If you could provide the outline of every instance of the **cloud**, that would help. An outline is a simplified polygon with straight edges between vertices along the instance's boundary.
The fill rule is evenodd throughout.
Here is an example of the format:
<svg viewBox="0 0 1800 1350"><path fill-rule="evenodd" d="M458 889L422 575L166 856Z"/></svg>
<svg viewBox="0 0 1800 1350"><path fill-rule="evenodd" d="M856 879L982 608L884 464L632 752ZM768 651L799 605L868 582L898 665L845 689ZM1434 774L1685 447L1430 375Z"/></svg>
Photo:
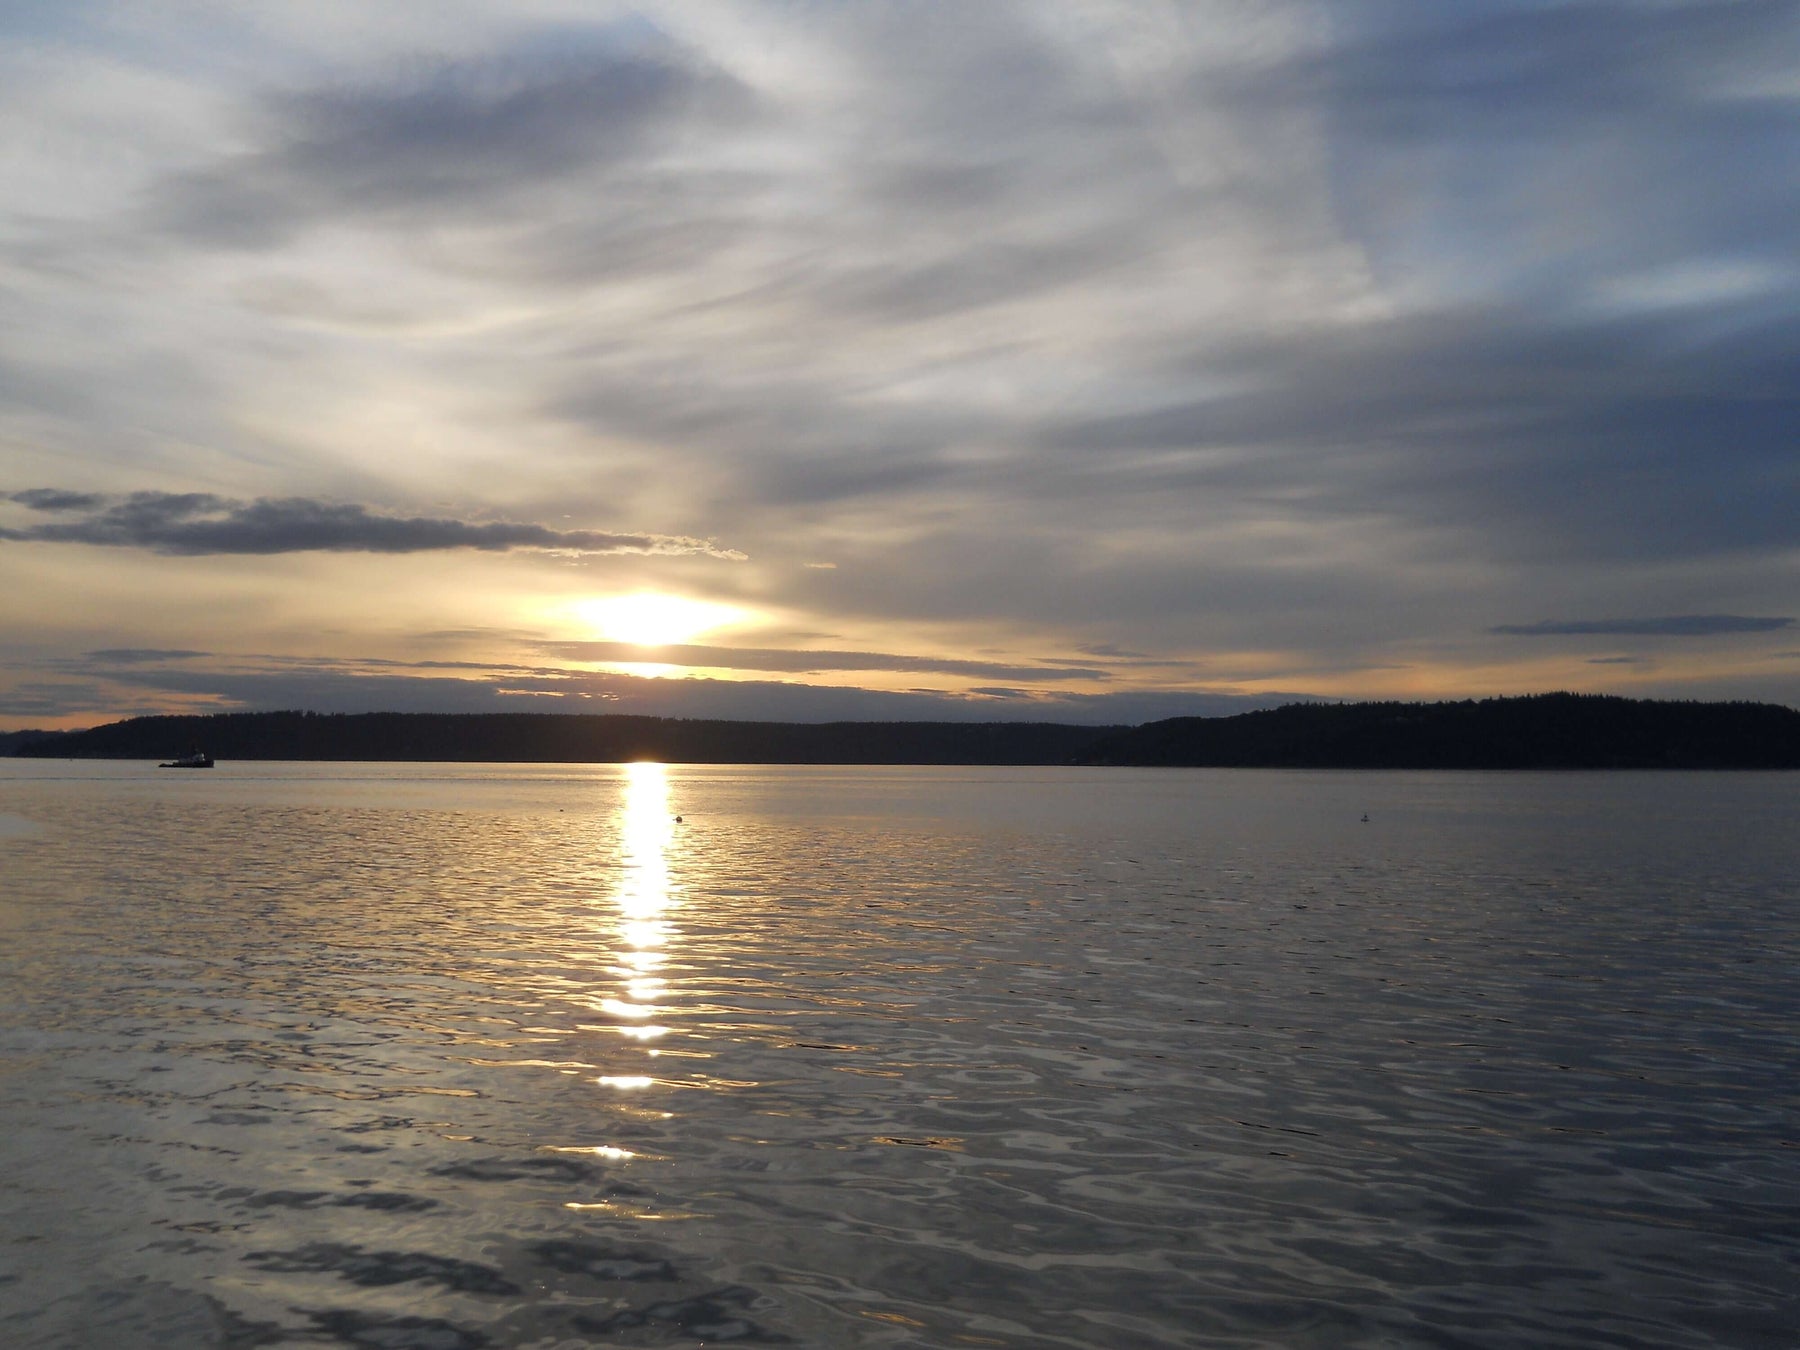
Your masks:
<svg viewBox="0 0 1800 1350"><path fill-rule="evenodd" d="M52 489L30 489L9 494L7 499L40 511L51 512L85 510L95 510L103 506L107 499L105 495Z"/></svg>
<svg viewBox="0 0 1800 1350"><path fill-rule="evenodd" d="M166 178L153 193L152 219L157 229L198 245L264 249L286 244L297 232L317 223L352 220L398 226L414 220L503 219L521 194L648 151L685 123L744 119L751 109L748 91L723 72L697 64L692 55L640 32L622 47L593 32L558 55L529 51L414 66L378 85L338 86L268 98L259 109L262 144L236 157Z"/></svg>
<svg viewBox="0 0 1800 1350"><path fill-rule="evenodd" d="M198 658L209 656L210 652L195 650L143 648L113 648L96 650L85 653L84 660L105 665L132 665Z"/></svg>
<svg viewBox="0 0 1800 1350"><path fill-rule="evenodd" d="M502 552L518 550L574 554L699 554L740 562L745 555L707 541L677 536L555 529L521 522L484 522L378 514L363 506L298 497L257 499L248 502L199 493L136 492L121 499L98 499L85 519L41 524L20 529L0 528L0 539L141 548L172 555L263 555L315 551L399 554L454 549ZM35 493L12 494L17 502Z"/></svg>
<svg viewBox="0 0 1800 1350"><path fill-rule="evenodd" d="M1791 0L1680 0L1646 5L1630 0L1583 0L1549 5L1485 4L1421 7L1402 18L1397 7L1350 0L1340 41L1295 62L1275 88L1323 109L1342 172L1340 205L1384 275L1440 279L1466 268L1466 282L1557 286L1599 270L1651 266L1694 255L1760 252L1791 229L1800 183L1780 170L1800 119L1790 89L1800 36Z"/></svg>
<svg viewBox="0 0 1800 1350"><path fill-rule="evenodd" d="M1612 635L1673 637L1703 637L1730 634L1762 633L1785 629L1796 622L1792 617L1754 617L1725 614L1704 614L1583 621L1545 621L1522 625L1500 625L1487 630L1497 635L1518 636Z"/></svg>
<svg viewBox="0 0 1800 1350"><path fill-rule="evenodd" d="M642 677L604 672L495 670L480 676L432 676L354 669L354 663L298 661L276 669L131 668L108 672L112 687L102 692L95 684L32 684L0 706L0 712L58 715L133 701L168 709L171 696L198 710L309 710L323 712L414 711L475 713L513 711L640 714L671 717L810 722L853 720L1044 721L1088 725L1119 725L1181 715L1221 715L1309 699L1309 695L1282 693L1248 695L1189 691L1151 691L1111 694L1061 694L1002 687L983 692L893 691L769 681Z"/></svg>
<svg viewBox="0 0 1800 1350"><path fill-rule="evenodd" d="M1503 646L1525 681L1545 678L1543 649L1483 631L1529 613L1779 615L1799 540L1800 182L1790 167L1799 126L1800 12L1784 0L1471 0L1467 3L1001 0L975 5L625 4L622 24L474 0L452 25L415 6L350 30L314 6L275 0L252 25L84 23L8 55L0 108L27 126L0 235L0 431L19 483L212 489L228 495L129 499L43 489L0 502L4 534L178 552L461 550L471 596L532 613L537 569L483 568L482 550L746 551L740 594L847 654L710 652L746 671L906 669L999 692L1070 685L1018 653L1061 651L1126 683L1241 679L1378 692L1462 678ZM0 591L25 596L55 569L93 598L67 648L279 646L278 641L123 599L131 556L0 548ZM298 568L249 579L271 615L318 611ZM352 603L362 636L404 624L418 597L369 588ZM677 524L686 538L565 531L534 524ZM410 520L376 503L442 500L453 520ZM526 636L458 644L457 653L519 654ZM919 665L883 629L964 663ZM1718 641L1706 655L1723 669L1750 643Z"/></svg>
<svg viewBox="0 0 1800 1350"><path fill-rule="evenodd" d="M94 683L66 681L22 681L0 691L0 716L19 717L57 717L119 706L114 691Z"/></svg>
<svg viewBox="0 0 1800 1350"><path fill-rule="evenodd" d="M1501 302L1473 304L1276 337L1241 340L1194 355L1196 367L1230 377L1225 389L1211 396L1107 416L1045 423L1039 435L1054 457L1028 488L1063 495L1082 483L1106 496L1185 498L1225 521L1277 512L1293 521L1385 521L1454 528L1497 560L1551 554L1588 563L1778 551L1800 545L1800 483L1791 438L1800 398L1783 387L1779 372L1800 356L1800 323L1766 318L1757 303L1725 302L1698 313L1620 321Z"/></svg>
<svg viewBox="0 0 1800 1350"><path fill-rule="evenodd" d="M746 648L676 644L648 648L619 642L587 641L548 643L545 649L567 659L591 662L646 662L698 668L775 671L802 673L854 670L952 674L991 679L1059 681L1072 680L1097 681L1109 678L1108 671L1095 667L1061 664L1026 665L872 652Z"/></svg>

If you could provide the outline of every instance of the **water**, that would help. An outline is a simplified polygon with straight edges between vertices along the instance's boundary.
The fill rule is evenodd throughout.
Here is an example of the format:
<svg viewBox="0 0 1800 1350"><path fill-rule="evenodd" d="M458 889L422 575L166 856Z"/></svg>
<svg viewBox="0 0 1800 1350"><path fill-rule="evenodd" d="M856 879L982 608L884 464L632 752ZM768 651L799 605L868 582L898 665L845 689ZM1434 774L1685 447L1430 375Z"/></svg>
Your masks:
<svg viewBox="0 0 1800 1350"><path fill-rule="evenodd" d="M370 1346L397 1350L757 1343L834 1347L1787 1347L1800 1323L1799 846L1792 775L1505 775L1152 771L226 764L202 774L116 764L0 761L0 1343L10 1347Z"/></svg>

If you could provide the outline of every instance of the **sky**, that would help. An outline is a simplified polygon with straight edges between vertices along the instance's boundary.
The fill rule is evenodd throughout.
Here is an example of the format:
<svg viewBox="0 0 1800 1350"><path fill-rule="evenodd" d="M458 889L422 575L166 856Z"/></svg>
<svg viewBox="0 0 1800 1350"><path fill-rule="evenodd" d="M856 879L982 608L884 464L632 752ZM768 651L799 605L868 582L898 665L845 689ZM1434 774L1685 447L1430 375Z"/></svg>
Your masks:
<svg viewBox="0 0 1800 1350"><path fill-rule="evenodd" d="M413 0L11 1L0 29L0 728L85 726L143 713L250 709L625 712L691 717L1023 719L1118 724L1319 699L1442 699L1565 690L1800 702L1800 5L1781 0Z"/></svg>

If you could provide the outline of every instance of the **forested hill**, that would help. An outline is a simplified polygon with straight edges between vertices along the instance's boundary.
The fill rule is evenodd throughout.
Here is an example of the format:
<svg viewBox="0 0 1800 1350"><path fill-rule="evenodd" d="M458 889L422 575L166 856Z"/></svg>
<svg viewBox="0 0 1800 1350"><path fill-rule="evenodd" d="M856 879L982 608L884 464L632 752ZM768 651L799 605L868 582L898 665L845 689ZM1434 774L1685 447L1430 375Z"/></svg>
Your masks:
<svg viewBox="0 0 1800 1350"><path fill-rule="evenodd" d="M1712 703L1635 700L1609 696L1556 694L1445 703L1298 704L1221 718L1180 718L1152 723L1105 738L1079 757L1082 763L1157 766L1407 768L1800 768L1800 712L1778 705L1741 702Z"/></svg>
<svg viewBox="0 0 1800 1350"><path fill-rule="evenodd" d="M19 745L17 755L46 757L166 759L199 748L219 760L321 760L607 762L653 759L674 763L1005 764L1067 764L1100 739L1124 728L1018 723L864 723L804 724L670 719L621 715L380 713L347 715L282 712L143 717Z"/></svg>
<svg viewBox="0 0 1800 1350"><path fill-rule="evenodd" d="M0 757L10 756L20 752L23 746L38 741L56 741L65 733L33 729L9 732L0 732ZM40 750L38 754L54 754L54 751Z"/></svg>
<svg viewBox="0 0 1800 1350"><path fill-rule="evenodd" d="M1178 718L1131 728L1011 723L774 723L668 719L619 715L246 713L138 718L79 732L20 736L12 751L21 756L165 759L199 748L222 760L330 760L608 762L648 759L679 763L954 764L1402 768L1800 768L1800 711L1771 704L1639 701L1607 696L1550 694L1452 703L1300 704L1220 718Z"/></svg>

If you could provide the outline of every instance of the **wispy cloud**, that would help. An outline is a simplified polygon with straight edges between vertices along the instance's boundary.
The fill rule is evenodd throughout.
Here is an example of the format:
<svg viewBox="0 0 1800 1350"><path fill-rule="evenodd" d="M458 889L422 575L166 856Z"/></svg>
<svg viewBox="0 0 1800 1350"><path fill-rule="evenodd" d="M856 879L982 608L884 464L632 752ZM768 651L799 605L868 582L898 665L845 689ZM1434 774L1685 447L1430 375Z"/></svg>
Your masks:
<svg viewBox="0 0 1800 1350"><path fill-rule="evenodd" d="M356 219L401 226L422 217L476 219L500 215L519 193L654 150L693 120L744 119L750 93L722 71L706 67L668 42L640 43L634 51L578 43L562 54L414 63L412 76L379 87L339 87L272 98L264 109L265 120L279 129L265 144L223 163L169 177L153 195L152 227L195 244L259 249L280 246L312 224Z"/></svg>
<svg viewBox="0 0 1800 1350"><path fill-rule="evenodd" d="M145 648L110 648L91 651L83 654L86 661L103 665L130 665L162 663L166 661L185 660L210 656L209 652L196 650Z"/></svg>
<svg viewBox="0 0 1800 1350"><path fill-rule="evenodd" d="M729 597L785 625L745 641L833 647L833 653L698 649L682 656L799 688L879 669L1019 708L1103 669L1092 690L1298 686L1368 694L1501 692L1584 678L1649 689L1656 671L1609 660L1641 648L1691 653L1663 691L1714 685L1794 701L1793 628L1766 617L1789 613L1800 522L1800 277L1799 12L1792 0L1490 0L1433 6L1378 0L1052 0L511 4L363 7L264 0L244 22L215 23L207 6L0 5L0 119L14 125L0 210L0 444L19 493L1 494L0 636L30 654L139 649L376 650L546 661L537 616L581 586L692 589L713 558L739 556ZM286 567L185 566L180 594L133 575L147 554L308 554ZM530 564L557 552L622 555L581 571ZM419 646L413 628L492 630Z"/></svg>
<svg viewBox="0 0 1800 1350"><path fill-rule="evenodd" d="M39 489L10 494L13 501L40 511L88 511L80 518L0 530L0 539L138 548L171 555L263 555L316 551L398 554L457 549L498 552L519 550L571 554L700 554L740 562L745 555L706 540L666 535L554 529L532 523L386 515L363 506L301 497L237 500L201 493L140 492L113 499L84 497L79 507L68 500L82 495Z"/></svg>
<svg viewBox="0 0 1800 1350"><path fill-rule="evenodd" d="M0 715L16 717L54 717L117 705L116 692L96 683L68 681L18 681L0 693Z"/></svg>
<svg viewBox="0 0 1800 1350"><path fill-rule="evenodd" d="M123 667L100 673L104 686L72 672L67 682L41 681L0 696L0 713L53 716L111 705L136 711L309 709L324 712L385 711L627 713L674 717L811 722L854 720L1049 721L1091 725L1134 724L1167 716L1231 714L1309 698L1303 694L1155 691L1092 694L987 686L962 692L918 689L898 691L780 681L645 677L613 672L506 669L439 675L414 674L431 663L395 663L402 669L360 669L378 664L365 660L348 662L242 662L215 669L187 665Z"/></svg>
<svg viewBox="0 0 1800 1350"><path fill-rule="evenodd" d="M1792 617L1756 617L1725 614L1704 614L1654 617L1574 621L1544 621L1521 625L1499 625L1488 630L1496 635L1517 636L1562 636L1607 635L1667 637L1700 637L1777 631L1793 625L1795 621Z"/></svg>
<svg viewBox="0 0 1800 1350"><path fill-rule="evenodd" d="M615 663L652 663L698 668L809 673L831 671L875 671L948 674L990 679L1057 681L1097 681L1109 678L1109 672L1099 667L1052 663L1029 665L875 652L750 648L681 644L648 648L619 642L582 641L547 644L545 649L569 660Z"/></svg>

